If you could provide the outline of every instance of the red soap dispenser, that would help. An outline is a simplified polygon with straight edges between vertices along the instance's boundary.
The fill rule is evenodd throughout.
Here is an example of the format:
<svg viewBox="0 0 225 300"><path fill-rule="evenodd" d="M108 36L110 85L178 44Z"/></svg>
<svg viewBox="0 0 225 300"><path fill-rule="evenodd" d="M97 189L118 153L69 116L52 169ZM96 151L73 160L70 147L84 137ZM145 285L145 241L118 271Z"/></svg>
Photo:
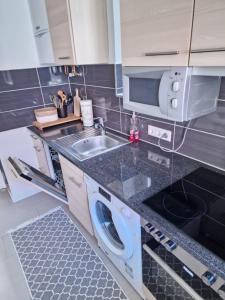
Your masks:
<svg viewBox="0 0 225 300"><path fill-rule="evenodd" d="M135 113L134 111L130 120L130 134L129 138L130 142L135 143L133 142L138 142L140 139L140 133L138 127L138 121Z"/></svg>

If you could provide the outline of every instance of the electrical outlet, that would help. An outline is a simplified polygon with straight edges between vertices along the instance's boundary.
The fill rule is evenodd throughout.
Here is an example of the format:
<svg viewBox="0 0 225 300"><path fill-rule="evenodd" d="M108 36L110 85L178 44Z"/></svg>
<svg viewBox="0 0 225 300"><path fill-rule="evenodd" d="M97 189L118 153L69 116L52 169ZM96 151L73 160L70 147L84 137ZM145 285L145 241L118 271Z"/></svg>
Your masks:
<svg viewBox="0 0 225 300"><path fill-rule="evenodd" d="M170 130L166 130L161 128L150 125L148 125L148 135L155 136L153 137L159 138L166 141L171 142L171 140L172 132Z"/></svg>

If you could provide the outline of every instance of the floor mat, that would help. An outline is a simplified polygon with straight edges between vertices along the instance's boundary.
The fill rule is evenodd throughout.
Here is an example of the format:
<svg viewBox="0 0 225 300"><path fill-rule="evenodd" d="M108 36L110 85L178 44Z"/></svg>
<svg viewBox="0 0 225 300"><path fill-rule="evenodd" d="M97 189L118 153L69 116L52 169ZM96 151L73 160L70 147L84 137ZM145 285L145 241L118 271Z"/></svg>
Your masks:
<svg viewBox="0 0 225 300"><path fill-rule="evenodd" d="M82 234L66 214L63 209L60 208L55 211L48 214L30 224L18 229L11 233L12 238L28 283L33 299L38 300L85 300L97 300L108 299L112 300L127 299L125 295L100 259L92 249Z"/></svg>

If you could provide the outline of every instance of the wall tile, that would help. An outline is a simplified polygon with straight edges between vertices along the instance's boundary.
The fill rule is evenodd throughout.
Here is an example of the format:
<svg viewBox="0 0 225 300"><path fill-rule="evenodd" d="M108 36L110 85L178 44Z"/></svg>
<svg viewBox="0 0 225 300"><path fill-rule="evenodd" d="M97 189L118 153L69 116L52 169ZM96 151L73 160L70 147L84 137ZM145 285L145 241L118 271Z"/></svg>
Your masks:
<svg viewBox="0 0 225 300"><path fill-rule="evenodd" d="M101 117L104 119L104 123L106 127L111 129L119 131L121 130L120 121L120 112L110 111L106 109L93 106L93 109L94 117Z"/></svg>
<svg viewBox="0 0 225 300"><path fill-rule="evenodd" d="M222 77L220 89L219 98L221 99L225 99L225 77Z"/></svg>
<svg viewBox="0 0 225 300"><path fill-rule="evenodd" d="M68 82L68 78L64 73L64 67L62 66L57 66L59 67L53 66L55 67L48 67L38 68L38 72L40 80L41 86L50 86L62 84L67 84Z"/></svg>
<svg viewBox="0 0 225 300"><path fill-rule="evenodd" d="M30 109L24 109L11 112L1 113L0 114L0 131L8 130L21 127L27 126L31 125L35 118L33 110L33 108L28 108ZM43 107L38 107L41 108Z"/></svg>
<svg viewBox="0 0 225 300"><path fill-rule="evenodd" d="M85 83L88 85L99 86L110 87L115 88L115 82L114 69L114 65L86 65L85 67L84 65Z"/></svg>
<svg viewBox="0 0 225 300"><path fill-rule="evenodd" d="M16 70L4 71L0 71L0 91L6 91L18 89L22 89L26 88L35 87L39 86L39 83L36 69L26 69L24 70Z"/></svg>
<svg viewBox="0 0 225 300"><path fill-rule="evenodd" d="M142 118L138 118L138 124L140 131L140 139L144 141L145 141L158 145L159 141L159 139L148 135L148 125L150 125L169 130L173 133L172 134L171 142L164 141L162 140L160 141L160 145L168 149L172 149L173 145L174 126L170 124L162 123L157 121L151 120L147 120ZM123 114L122 112L121 116L121 120L122 132L126 134L129 134L130 124L131 115Z"/></svg>
<svg viewBox="0 0 225 300"><path fill-rule="evenodd" d="M82 66L78 66L77 68L76 66L76 71L81 74L83 75L81 76L79 76L69 77L70 84L71 83L84 84L84 67Z"/></svg>
<svg viewBox="0 0 225 300"><path fill-rule="evenodd" d="M221 168L225 169L225 161L224 157L225 149L225 138L221 138L213 135L188 129L185 140L184 144L178 152L180 153L207 163L215 166ZM181 144L185 133L185 128L176 126L175 133L175 141L174 145L175 149Z"/></svg>
<svg viewBox="0 0 225 300"><path fill-rule="evenodd" d="M65 85L54 86L48 87L42 87L42 90L45 104L53 103L52 102L50 98L51 95L57 95L57 93L59 90L63 90L66 94L70 94L70 88L69 84L65 84Z"/></svg>
<svg viewBox="0 0 225 300"><path fill-rule="evenodd" d="M115 84L116 88L123 88L123 82L122 65L120 64L116 64L115 67L115 76L116 80Z"/></svg>
<svg viewBox="0 0 225 300"><path fill-rule="evenodd" d="M35 106L39 105L43 105L43 102L40 88L32 88L34 89L21 90L10 92L0 93L0 112L1 112L18 109Z"/></svg>
<svg viewBox="0 0 225 300"><path fill-rule="evenodd" d="M77 87L79 91L79 95L81 99L86 99L86 90L84 85L79 85L72 83L71 86L72 95L74 96L75 94L75 90Z"/></svg>
<svg viewBox="0 0 225 300"><path fill-rule="evenodd" d="M225 101L218 101L218 104L216 112L206 115L202 117L191 120L189 127L198 130L220 135L225 136ZM184 124L187 126L188 122Z"/></svg>
<svg viewBox="0 0 225 300"><path fill-rule="evenodd" d="M93 104L100 107L108 109L112 109L115 110L120 111L120 109L119 98L115 96L115 91L114 89L110 89L97 87L93 87L87 86L86 88L87 94L87 98L93 100Z"/></svg>

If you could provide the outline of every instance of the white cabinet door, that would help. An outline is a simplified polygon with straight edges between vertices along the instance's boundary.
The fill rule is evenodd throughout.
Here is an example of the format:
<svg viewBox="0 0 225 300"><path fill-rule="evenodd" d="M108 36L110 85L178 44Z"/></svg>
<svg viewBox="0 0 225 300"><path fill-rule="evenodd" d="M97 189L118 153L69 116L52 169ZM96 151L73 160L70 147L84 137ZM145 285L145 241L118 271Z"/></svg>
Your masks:
<svg viewBox="0 0 225 300"><path fill-rule="evenodd" d="M194 17L192 38L191 49L190 61L190 65L205 66L225 66L225 0L195 0L195 6Z"/></svg>
<svg viewBox="0 0 225 300"><path fill-rule="evenodd" d="M93 64L108 63L109 56L108 45L108 36L107 11L106 0L69 0L70 9L72 26L72 31L74 42L76 61L77 64Z"/></svg>
<svg viewBox="0 0 225 300"><path fill-rule="evenodd" d="M28 0L31 14L33 27L33 32L35 35L42 31L50 29L48 27L48 19L47 15L46 6L45 0Z"/></svg>
<svg viewBox="0 0 225 300"><path fill-rule="evenodd" d="M122 51L122 61L123 65L132 66L183 66L188 65L189 51L192 24L193 6L193 0L125 0L121 0L121 29Z"/></svg>
<svg viewBox="0 0 225 300"><path fill-rule="evenodd" d="M29 4L31 19L32 19L33 31L34 36L38 55L38 60L40 65L50 64L54 64L55 62L52 44L51 36L49 32L49 27L47 11L46 6L46 1L44 0L28 0Z"/></svg>
<svg viewBox="0 0 225 300"><path fill-rule="evenodd" d="M55 59L55 63L60 65L64 64L75 64L74 50L73 43L73 38L71 34L70 14L67 0L46 0L46 4L48 17L49 26L51 37L54 55Z"/></svg>
<svg viewBox="0 0 225 300"><path fill-rule="evenodd" d="M17 1L13 0L1 0L0 3L0 64L0 70L21 69L29 68L37 66L38 60L34 37L32 29L32 26L29 8L27 0L21 0Z"/></svg>

